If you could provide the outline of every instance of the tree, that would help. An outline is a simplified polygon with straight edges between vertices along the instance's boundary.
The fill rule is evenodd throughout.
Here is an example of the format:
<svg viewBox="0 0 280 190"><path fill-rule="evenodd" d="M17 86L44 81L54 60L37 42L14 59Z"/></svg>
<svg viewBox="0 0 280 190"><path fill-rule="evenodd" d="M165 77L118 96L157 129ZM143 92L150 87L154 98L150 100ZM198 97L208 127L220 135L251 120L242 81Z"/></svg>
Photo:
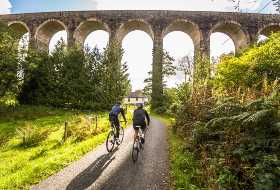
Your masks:
<svg viewBox="0 0 280 190"><path fill-rule="evenodd" d="M272 0L274 6L276 7L276 11L280 13L280 0Z"/></svg>
<svg viewBox="0 0 280 190"><path fill-rule="evenodd" d="M17 93L20 82L18 79L17 74L21 60L19 56L18 43L18 36L12 31L11 31L5 23L0 22L0 98L2 98L9 93L13 93L11 94Z"/></svg>
<svg viewBox="0 0 280 190"><path fill-rule="evenodd" d="M110 108L115 101L121 101L127 93L130 86L127 71L127 65L121 63L123 51L120 46L112 42L107 47L104 52L101 52L96 48L91 51L87 50L84 52L82 48L78 47L65 48L65 44L60 42L50 56L47 52L30 51L24 62L27 66L25 80L22 90L18 97L18 98L22 104L49 105L59 107L69 107L79 109L91 109L100 110Z"/></svg>
<svg viewBox="0 0 280 190"><path fill-rule="evenodd" d="M176 69L179 71L183 72L184 74L184 82L187 83L185 82L190 82L192 80L193 76L194 63L193 58L188 55L187 55L183 57L178 60Z"/></svg>
<svg viewBox="0 0 280 190"><path fill-rule="evenodd" d="M223 95L226 94L231 95L242 94L246 94L249 90L252 96L258 96L262 95L263 88L264 82L266 85L264 86L274 86L278 82L279 84L280 62L280 33L276 33L271 35L269 39L264 43L258 46L249 49L241 54L237 56L229 55L222 58L217 67L217 71L214 82L217 92Z"/></svg>
<svg viewBox="0 0 280 190"><path fill-rule="evenodd" d="M163 81L163 86L165 89L166 85L166 80L167 78L176 74L176 66L174 66L174 58L170 56L168 52L164 50L163 53L162 71ZM152 92L152 71L149 71L148 73L149 77L148 78L144 80L145 85L146 84L143 90L144 94L148 96L150 96Z"/></svg>
<svg viewBox="0 0 280 190"><path fill-rule="evenodd" d="M273 4L276 8L276 11L280 13L280 0L270 0L272 1L267 3L269 3L273 2ZM234 3L234 8L235 10L240 11L240 4L241 0L228 0L231 1ZM270 4L265 5L267 6Z"/></svg>
<svg viewBox="0 0 280 190"><path fill-rule="evenodd" d="M106 108L108 108L117 101L122 101L125 95L129 93L130 86L130 82L128 78L128 67L126 63L121 63L122 57L124 52L119 43L115 41L111 41L110 45L108 45L108 46L104 52L104 54L102 62L104 69L105 67L105 72L103 76L104 78L103 83L103 87L104 91L103 95L107 100L104 101L108 104L106 104Z"/></svg>

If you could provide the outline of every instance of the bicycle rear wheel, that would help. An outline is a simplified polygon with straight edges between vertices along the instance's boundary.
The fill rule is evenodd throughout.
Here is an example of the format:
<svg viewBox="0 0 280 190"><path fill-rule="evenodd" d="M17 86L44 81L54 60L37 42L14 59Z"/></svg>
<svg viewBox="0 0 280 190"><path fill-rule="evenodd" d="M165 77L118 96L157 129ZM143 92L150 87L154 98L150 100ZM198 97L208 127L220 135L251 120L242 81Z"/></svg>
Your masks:
<svg viewBox="0 0 280 190"><path fill-rule="evenodd" d="M111 152L113 150L115 143L115 136L113 131L110 131L108 134L106 142L106 147L108 152Z"/></svg>
<svg viewBox="0 0 280 190"><path fill-rule="evenodd" d="M134 163L138 160L139 150L139 140L138 139L134 140L134 141L132 149L132 159Z"/></svg>

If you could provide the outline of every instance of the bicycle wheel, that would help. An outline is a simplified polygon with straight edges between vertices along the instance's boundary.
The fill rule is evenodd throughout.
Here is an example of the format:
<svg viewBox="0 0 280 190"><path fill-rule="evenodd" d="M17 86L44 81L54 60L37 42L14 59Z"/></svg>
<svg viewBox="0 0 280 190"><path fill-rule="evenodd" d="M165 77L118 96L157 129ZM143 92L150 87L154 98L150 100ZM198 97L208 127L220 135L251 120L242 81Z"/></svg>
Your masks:
<svg viewBox="0 0 280 190"><path fill-rule="evenodd" d="M115 136L113 131L110 131L108 134L106 142L106 147L108 152L111 152L113 150L115 143L115 137L113 136Z"/></svg>
<svg viewBox="0 0 280 190"><path fill-rule="evenodd" d="M120 145L123 141L124 137L124 131L123 127L120 127L119 134Z"/></svg>
<svg viewBox="0 0 280 190"><path fill-rule="evenodd" d="M139 143L138 139L136 139L133 144L132 151L132 159L134 163L138 160L139 150Z"/></svg>

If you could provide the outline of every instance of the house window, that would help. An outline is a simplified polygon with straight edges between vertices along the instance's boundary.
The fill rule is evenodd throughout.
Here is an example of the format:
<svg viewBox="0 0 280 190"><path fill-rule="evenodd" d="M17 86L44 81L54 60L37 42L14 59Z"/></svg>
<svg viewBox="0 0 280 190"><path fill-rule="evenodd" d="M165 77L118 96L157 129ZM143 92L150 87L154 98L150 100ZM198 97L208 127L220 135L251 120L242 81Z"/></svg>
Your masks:
<svg viewBox="0 0 280 190"><path fill-rule="evenodd" d="M136 98L136 101L138 101L138 98Z"/></svg>
<svg viewBox="0 0 280 190"><path fill-rule="evenodd" d="M128 102L130 102L130 98L128 98Z"/></svg>

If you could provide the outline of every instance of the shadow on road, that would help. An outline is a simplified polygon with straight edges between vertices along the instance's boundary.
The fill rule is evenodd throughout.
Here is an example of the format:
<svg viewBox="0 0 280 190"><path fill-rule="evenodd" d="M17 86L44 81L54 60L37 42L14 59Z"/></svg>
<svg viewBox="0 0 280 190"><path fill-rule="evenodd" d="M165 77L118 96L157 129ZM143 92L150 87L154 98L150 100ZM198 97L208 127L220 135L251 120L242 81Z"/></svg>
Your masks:
<svg viewBox="0 0 280 190"><path fill-rule="evenodd" d="M107 167L115 158L114 154L117 150L117 147L113 152L106 154L104 154L97 159L87 168L81 173L72 180L67 187L66 190L80 190L85 189L94 183L97 179Z"/></svg>

